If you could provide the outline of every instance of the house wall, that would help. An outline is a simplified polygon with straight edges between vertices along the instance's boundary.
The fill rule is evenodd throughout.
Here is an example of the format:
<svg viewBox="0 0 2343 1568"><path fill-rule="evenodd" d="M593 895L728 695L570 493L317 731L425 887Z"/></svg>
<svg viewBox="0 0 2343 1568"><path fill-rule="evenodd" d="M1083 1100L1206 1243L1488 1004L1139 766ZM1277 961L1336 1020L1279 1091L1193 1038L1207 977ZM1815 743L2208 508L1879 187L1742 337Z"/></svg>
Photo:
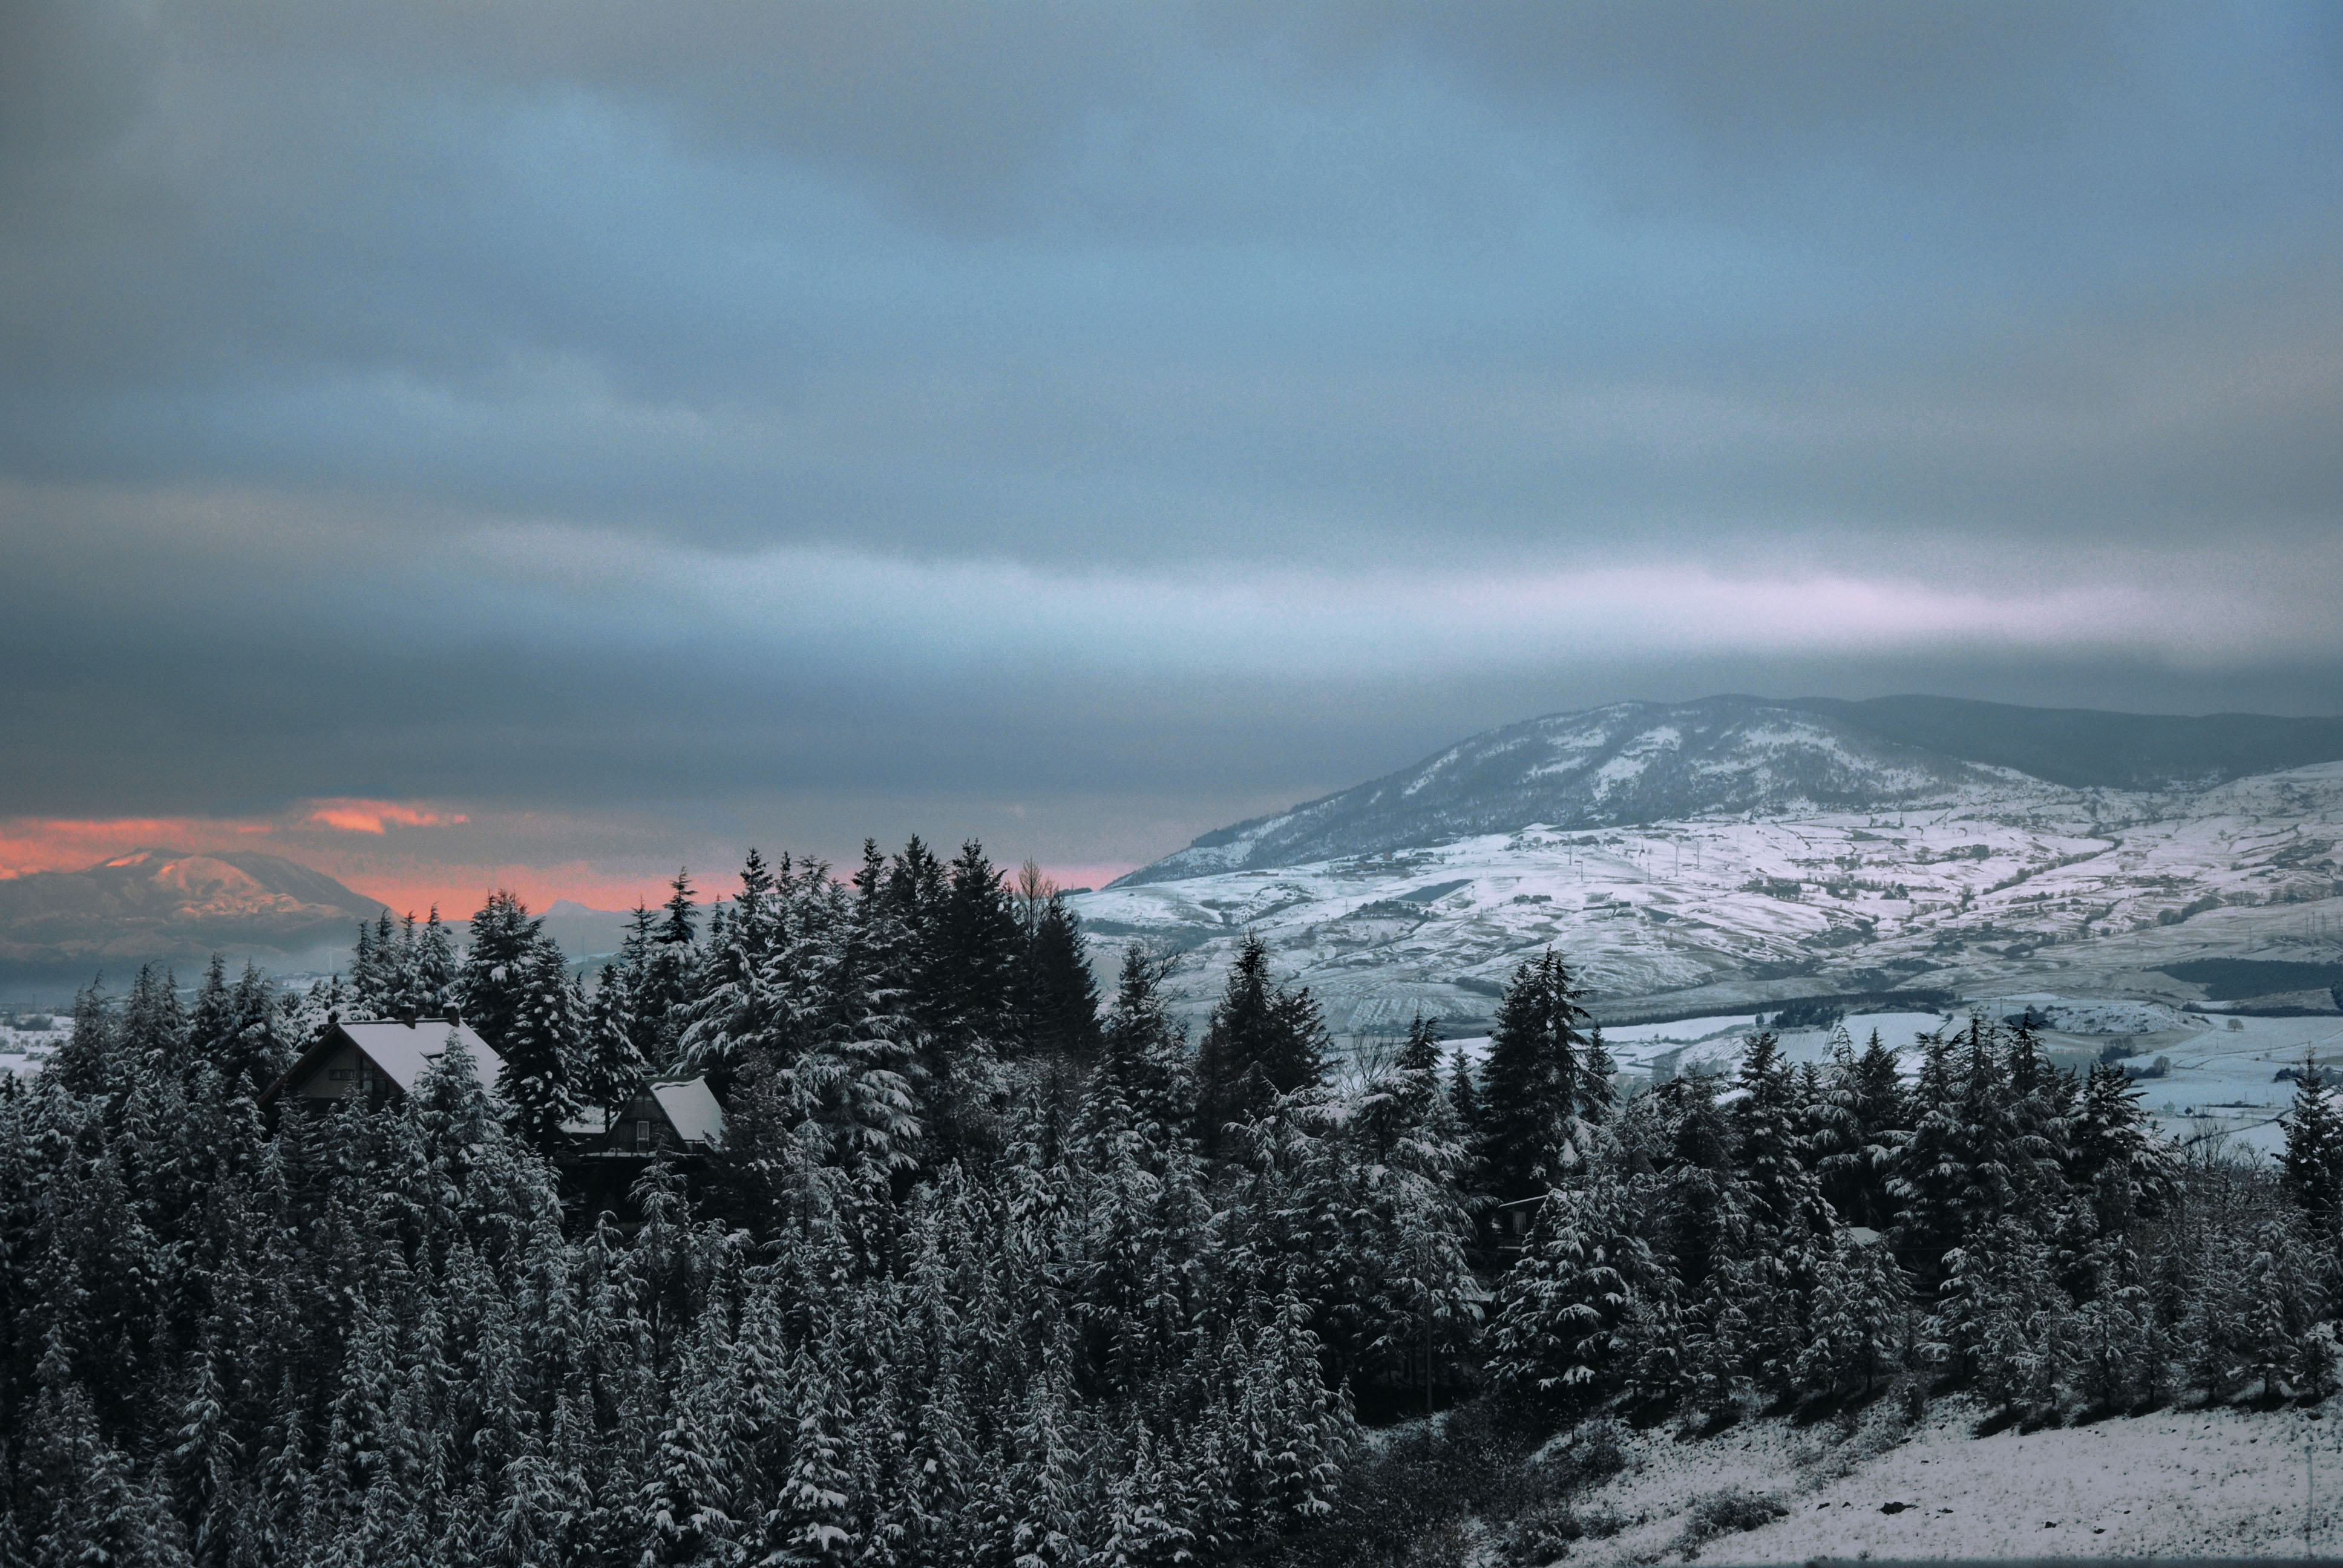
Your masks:
<svg viewBox="0 0 2343 1568"><path fill-rule="evenodd" d="M573 1137L572 1147L577 1154L650 1154L663 1150L674 1153L688 1152L686 1145L678 1138L664 1111L649 1095L631 1100L612 1121L608 1130Z"/></svg>
<svg viewBox="0 0 2343 1568"><path fill-rule="evenodd" d="M353 1046L346 1045L327 1056L311 1073L287 1085L286 1097L307 1101L333 1101L361 1096L377 1102L392 1091L391 1080Z"/></svg>

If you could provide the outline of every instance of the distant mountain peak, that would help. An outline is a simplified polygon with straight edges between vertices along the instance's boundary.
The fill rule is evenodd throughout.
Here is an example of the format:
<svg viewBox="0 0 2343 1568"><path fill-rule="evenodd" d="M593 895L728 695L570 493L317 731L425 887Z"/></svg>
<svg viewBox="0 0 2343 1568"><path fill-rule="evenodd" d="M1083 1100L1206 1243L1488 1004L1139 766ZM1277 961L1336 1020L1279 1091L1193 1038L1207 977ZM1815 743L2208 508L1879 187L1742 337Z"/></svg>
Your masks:
<svg viewBox="0 0 2343 1568"><path fill-rule="evenodd" d="M310 867L262 850L191 850L152 845L72 872L39 872L0 881L0 964L14 975L51 981L76 974L82 982L101 968L113 974L151 960L184 966L199 963L214 950L272 961L347 946L358 921L373 919L384 906Z"/></svg>

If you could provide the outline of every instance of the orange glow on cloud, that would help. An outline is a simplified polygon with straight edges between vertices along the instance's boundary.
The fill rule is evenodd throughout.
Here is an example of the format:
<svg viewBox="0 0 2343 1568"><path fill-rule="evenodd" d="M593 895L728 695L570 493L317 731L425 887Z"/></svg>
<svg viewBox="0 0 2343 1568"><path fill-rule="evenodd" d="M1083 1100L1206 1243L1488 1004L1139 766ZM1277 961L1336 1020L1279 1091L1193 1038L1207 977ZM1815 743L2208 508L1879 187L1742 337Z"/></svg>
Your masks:
<svg viewBox="0 0 2343 1568"><path fill-rule="evenodd" d="M305 820L347 831L383 836L387 826L427 827L468 823L466 814L444 814L392 802L364 799L343 799L317 802Z"/></svg>
<svg viewBox="0 0 2343 1568"><path fill-rule="evenodd" d="M107 819L0 819L0 879L44 871L77 870L133 850L150 848L190 849L226 847L236 839L269 835L276 828L268 822L180 818L139 818Z"/></svg>
<svg viewBox="0 0 2343 1568"><path fill-rule="evenodd" d="M468 919L492 889L510 889L539 912L562 899L606 911L630 910L639 900L656 909L668 896L673 864L635 871L578 859L539 863L427 858L396 849L387 829L463 824L466 815L387 801L337 799L300 802L277 819L186 817L144 817L112 819L0 818L0 880L46 871L78 871L141 849L159 849L191 854L260 848L313 868L400 914L437 908L443 919ZM1132 868L1131 863L1044 865L1043 873L1060 887L1100 887ZM693 865L699 902L729 897L738 889L736 860ZM997 861L1014 879L1016 860Z"/></svg>

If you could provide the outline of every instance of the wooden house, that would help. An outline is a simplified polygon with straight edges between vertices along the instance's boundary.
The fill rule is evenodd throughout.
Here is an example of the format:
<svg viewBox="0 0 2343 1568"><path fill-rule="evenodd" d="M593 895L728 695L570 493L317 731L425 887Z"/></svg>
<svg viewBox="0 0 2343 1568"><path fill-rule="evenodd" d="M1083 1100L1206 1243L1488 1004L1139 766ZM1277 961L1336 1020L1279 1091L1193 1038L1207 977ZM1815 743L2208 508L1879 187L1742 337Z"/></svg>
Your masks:
<svg viewBox="0 0 2343 1568"><path fill-rule="evenodd" d="M653 1081L622 1108L591 1111L563 1125L569 1141L568 1159L647 1160L663 1151L672 1156L701 1154L722 1144L725 1115L703 1075L663 1079Z"/></svg>
<svg viewBox="0 0 2343 1568"><path fill-rule="evenodd" d="M343 1022L336 1018L285 1074L265 1091L258 1102L265 1113L289 1104L318 1113L343 1101L359 1099L375 1108L411 1094L424 1075L439 1060L452 1034L472 1056L480 1083L492 1088L503 1070L502 1059L475 1031L456 1019L418 1019Z"/></svg>
<svg viewBox="0 0 2343 1568"><path fill-rule="evenodd" d="M561 1171L564 1203L571 1211L593 1214L608 1211L626 1228L639 1221L633 1186L654 1160L663 1157L692 1166L724 1140L724 1112L702 1075L654 1081L623 1106L591 1110L563 1125L567 1146L556 1158Z"/></svg>

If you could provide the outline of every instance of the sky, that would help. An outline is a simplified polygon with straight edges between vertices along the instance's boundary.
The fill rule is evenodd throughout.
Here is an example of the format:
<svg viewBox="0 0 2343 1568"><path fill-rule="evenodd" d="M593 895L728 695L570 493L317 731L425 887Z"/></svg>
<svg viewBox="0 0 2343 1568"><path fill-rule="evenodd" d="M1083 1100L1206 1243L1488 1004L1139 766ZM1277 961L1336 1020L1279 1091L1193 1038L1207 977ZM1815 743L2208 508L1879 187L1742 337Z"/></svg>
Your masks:
<svg viewBox="0 0 2343 1568"><path fill-rule="evenodd" d="M1209 4L281 5L5 1L0 43L0 873L69 868L145 844L273 849L389 900L468 905L491 883L616 908L687 863L719 890L749 845L837 859L915 832L1093 884L1223 824L1378 776L1491 724L1628 698L1906 692L2167 712L2343 709L2343 5L1997 4Z"/></svg>

